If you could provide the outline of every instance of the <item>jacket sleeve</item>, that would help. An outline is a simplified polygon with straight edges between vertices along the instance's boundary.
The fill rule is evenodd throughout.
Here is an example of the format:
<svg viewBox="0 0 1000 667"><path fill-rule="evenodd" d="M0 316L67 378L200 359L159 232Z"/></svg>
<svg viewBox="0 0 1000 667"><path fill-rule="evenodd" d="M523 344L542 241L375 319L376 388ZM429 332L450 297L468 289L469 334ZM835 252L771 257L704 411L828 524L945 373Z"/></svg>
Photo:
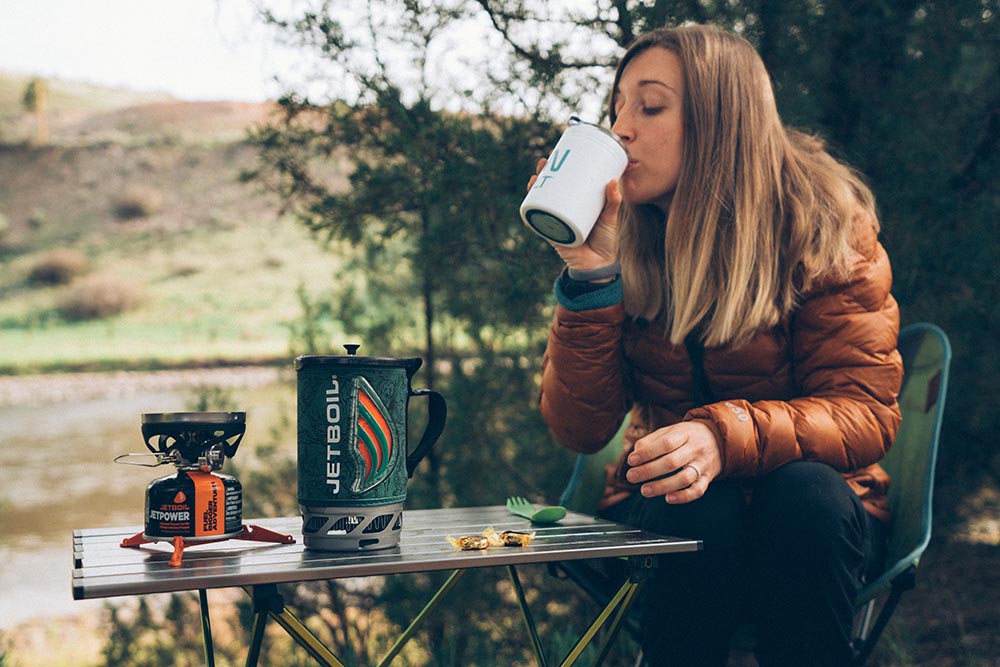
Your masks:
<svg viewBox="0 0 1000 667"><path fill-rule="evenodd" d="M616 433L628 408L622 347L622 327L624 319L620 284L612 284L602 293L590 293L576 299L568 298L561 290L557 280L556 293L558 301L543 360L539 408L556 441L563 446L577 452L592 453L600 450Z"/></svg>
<svg viewBox="0 0 1000 667"><path fill-rule="evenodd" d="M901 415L896 401L902 379L902 361L897 349L899 322L898 306L891 294L891 267L883 247L874 241L869 254L856 262L854 273L846 283L820 289L806 298L793 316L790 325L794 371L799 397L786 401L757 401L729 400L691 410L684 419L708 420L715 428L722 452L724 476L757 476L796 459L822 461L843 472L855 470L879 461L890 447L899 425Z"/></svg>

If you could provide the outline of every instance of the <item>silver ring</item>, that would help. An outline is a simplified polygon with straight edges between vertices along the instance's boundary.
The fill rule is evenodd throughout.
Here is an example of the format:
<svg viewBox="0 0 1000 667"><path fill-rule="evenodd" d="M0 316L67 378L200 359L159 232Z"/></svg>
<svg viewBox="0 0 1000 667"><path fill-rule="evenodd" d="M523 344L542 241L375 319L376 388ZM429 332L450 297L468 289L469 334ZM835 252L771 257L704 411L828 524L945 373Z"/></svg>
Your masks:
<svg viewBox="0 0 1000 667"><path fill-rule="evenodd" d="M695 481L697 481L702 475L702 474L699 468L693 464L687 464L683 467L691 468L695 471L697 476Z"/></svg>

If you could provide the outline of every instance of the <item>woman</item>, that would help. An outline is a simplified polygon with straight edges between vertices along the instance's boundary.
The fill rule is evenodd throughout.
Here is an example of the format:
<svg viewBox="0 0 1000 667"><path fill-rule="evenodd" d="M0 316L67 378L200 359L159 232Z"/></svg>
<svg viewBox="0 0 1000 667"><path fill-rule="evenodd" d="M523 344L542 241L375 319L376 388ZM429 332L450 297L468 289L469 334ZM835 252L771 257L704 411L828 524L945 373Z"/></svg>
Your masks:
<svg viewBox="0 0 1000 667"><path fill-rule="evenodd" d="M645 656L654 665L725 665L733 629L748 619L757 622L756 656L761 665L844 665L849 661L853 600L884 551L888 477L877 464L892 442L901 416L896 401L903 371L897 349L898 309L889 291L892 271L879 241L872 193L850 169L833 159L818 140L782 126L767 73L757 53L744 39L712 27L688 26L645 34L629 47L617 68L610 104L612 126L631 156L622 178L607 185L605 207L587 243L576 248L555 247L568 266L556 283L557 307L544 359L540 408L559 444L589 454L605 446L628 415L622 458L608 476L601 513L656 532L703 539L704 552L665 561L641 599Z"/></svg>

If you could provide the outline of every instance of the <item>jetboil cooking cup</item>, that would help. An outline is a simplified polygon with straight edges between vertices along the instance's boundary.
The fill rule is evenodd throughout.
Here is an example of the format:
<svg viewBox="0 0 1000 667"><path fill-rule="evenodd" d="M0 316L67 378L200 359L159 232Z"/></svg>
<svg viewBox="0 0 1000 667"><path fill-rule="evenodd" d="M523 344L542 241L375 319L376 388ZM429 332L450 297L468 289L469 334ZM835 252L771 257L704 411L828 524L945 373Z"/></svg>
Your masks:
<svg viewBox="0 0 1000 667"><path fill-rule="evenodd" d="M569 247L579 246L584 243L596 222L605 203L605 189L609 181L620 178L628 164L627 151L619 138L609 130L574 116L569 120L569 126L559 140L520 207L520 215L527 226L553 243Z"/></svg>
<svg viewBox="0 0 1000 667"><path fill-rule="evenodd" d="M446 420L446 402L439 393L426 389L412 390L411 379L423 362L418 358L376 358L355 356L358 345L345 345L349 354L337 356L301 356L296 359L298 418L298 500L303 518L303 537L306 548L334 551L380 549L398 545L407 480L441 434ZM410 396L429 398L428 422L416 447L410 452L407 445L407 409Z"/></svg>

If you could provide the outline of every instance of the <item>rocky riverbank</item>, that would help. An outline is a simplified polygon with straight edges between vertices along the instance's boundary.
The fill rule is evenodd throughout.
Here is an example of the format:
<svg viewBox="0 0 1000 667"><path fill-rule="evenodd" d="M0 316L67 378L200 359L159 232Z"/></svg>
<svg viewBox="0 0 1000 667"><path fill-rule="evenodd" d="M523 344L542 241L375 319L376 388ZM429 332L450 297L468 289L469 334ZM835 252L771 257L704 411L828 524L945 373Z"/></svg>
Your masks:
<svg viewBox="0 0 1000 667"><path fill-rule="evenodd" d="M278 382L289 370L268 366L248 366L152 371L125 371L78 373L61 373L0 377L0 407L19 405L46 404L104 398L125 397L140 391L171 391L204 387L231 389L262 386Z"/></svg>

